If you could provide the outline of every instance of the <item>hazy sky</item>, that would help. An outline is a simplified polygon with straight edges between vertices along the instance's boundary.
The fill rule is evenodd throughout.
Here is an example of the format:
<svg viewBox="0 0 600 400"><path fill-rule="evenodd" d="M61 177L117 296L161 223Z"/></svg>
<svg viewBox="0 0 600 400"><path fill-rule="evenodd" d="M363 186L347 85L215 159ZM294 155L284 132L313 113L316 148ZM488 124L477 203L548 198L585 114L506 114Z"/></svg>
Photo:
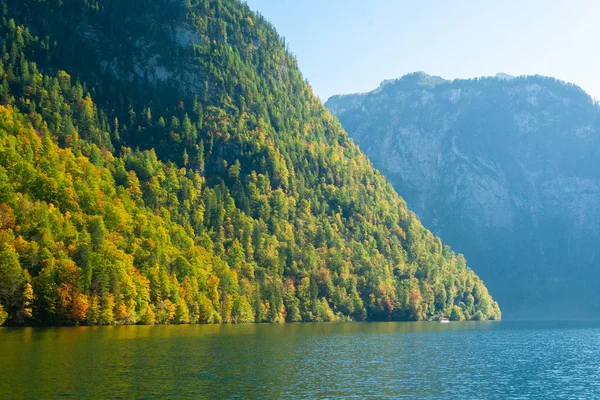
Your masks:
<svg viewBox="0 0 600 400"><path fill-rule="evenodd" d="M395 78L411 72L422 71L449 79L494 75L499 71L513 75L536 74L551 76L579 85L595 98L600 98L600 1L524 0L519 1L473 0L451 1L411 0L247 0L248 5L266 17L286 39L292 52L296 55L302 72L318 95L324 100L334 94L370 91L384 79Z"/></svg>

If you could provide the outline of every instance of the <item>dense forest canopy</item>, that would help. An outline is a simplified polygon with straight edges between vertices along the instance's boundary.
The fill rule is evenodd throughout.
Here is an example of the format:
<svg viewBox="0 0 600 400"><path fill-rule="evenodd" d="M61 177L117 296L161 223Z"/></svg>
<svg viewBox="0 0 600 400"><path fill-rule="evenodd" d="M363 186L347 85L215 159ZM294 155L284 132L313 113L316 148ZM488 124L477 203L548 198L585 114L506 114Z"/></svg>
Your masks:
<svg viewBox="0 0 600 400"><path fill-rule="evenodd" d="M312 93L280 37L267 21L236 0L173 1L165 0L1 0L0 109L0 318L11 324L118 324L381 320L424 320L446 315L454 319L499 319L500 310L481 281L465 262L426 229Z"/></svg>

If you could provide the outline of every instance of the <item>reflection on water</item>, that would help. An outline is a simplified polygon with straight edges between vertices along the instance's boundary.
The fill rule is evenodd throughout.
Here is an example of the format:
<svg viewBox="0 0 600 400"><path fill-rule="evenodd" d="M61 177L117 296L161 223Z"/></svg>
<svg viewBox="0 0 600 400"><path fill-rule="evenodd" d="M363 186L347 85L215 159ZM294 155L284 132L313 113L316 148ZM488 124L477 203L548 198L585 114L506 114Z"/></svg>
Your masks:
<svg viewBox="0 0 600 400"><path fill-rule="evenodd" d="M499 398L600 397L600 323L541 323L471 322L444 324L424 322L420 323L350 323L210 325L45 328L0 328L0 398L42 398L64 396L89 397L150 397L154 396L191 397L305 397L354 396L358 397Z"/></svg>

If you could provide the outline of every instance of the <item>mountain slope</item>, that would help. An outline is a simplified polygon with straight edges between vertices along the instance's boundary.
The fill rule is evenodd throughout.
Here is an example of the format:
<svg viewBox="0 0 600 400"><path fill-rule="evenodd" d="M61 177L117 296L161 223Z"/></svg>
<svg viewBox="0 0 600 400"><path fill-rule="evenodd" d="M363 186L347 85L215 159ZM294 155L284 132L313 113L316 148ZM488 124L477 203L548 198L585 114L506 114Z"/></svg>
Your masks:
<svg viewBox="0 0 600 400"><path fill-rule="evenodd" d="M7 122L0 128L0 176L4 176L0 245L0 300L12 324L32 323L75 324L298 321L431 319L444 313L456 318L499 319L500 310L479 278L446 246L423 227L404 202L361 153L310 90L272 26L237 1L143 1L27 0L2 2L2 114Z"/></svg>
<svg viewBox="0 0 600 400"><path fill-rule="evenodd" d="M470 260L502 304L506 316L528 318L578 318L598 315L600 304L595 295L600 284L598 243L600 233L600 110L591 98L578 87L543 76L446 81L416 72L363 95L334 96L325 104L340 120L353 139L387 177L425 224Z"/></svg>

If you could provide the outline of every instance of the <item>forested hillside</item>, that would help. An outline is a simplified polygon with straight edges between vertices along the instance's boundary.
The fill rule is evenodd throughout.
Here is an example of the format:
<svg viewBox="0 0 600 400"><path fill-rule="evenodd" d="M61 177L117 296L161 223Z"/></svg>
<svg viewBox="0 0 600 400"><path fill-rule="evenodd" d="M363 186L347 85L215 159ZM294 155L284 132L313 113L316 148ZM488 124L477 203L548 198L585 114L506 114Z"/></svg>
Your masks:
<svg viewBox="0 0 600 400"><path fill-rule="evenodd" d="M484 285L466 263L426 229L313 94L272 25L235 0L129 0L0 0L1 21L0 102L0 319L10 324L119 324L379 320L423 320L444 314L456 319L499 319L501 312Z"/></svg>
<svg viewBox="0 0 600 400"><path fill-rule="evenodd" d="M370 93L332 97L326 104L339 119L349 134L404 197L426 226L469 259L503 307L504 315L510 318L597 318L600 308L598 297L600 252L600 106L579 87L548 77L534 76L513 78L505 74L478 79L449 81L417 72L384 84Z"/></svg>

